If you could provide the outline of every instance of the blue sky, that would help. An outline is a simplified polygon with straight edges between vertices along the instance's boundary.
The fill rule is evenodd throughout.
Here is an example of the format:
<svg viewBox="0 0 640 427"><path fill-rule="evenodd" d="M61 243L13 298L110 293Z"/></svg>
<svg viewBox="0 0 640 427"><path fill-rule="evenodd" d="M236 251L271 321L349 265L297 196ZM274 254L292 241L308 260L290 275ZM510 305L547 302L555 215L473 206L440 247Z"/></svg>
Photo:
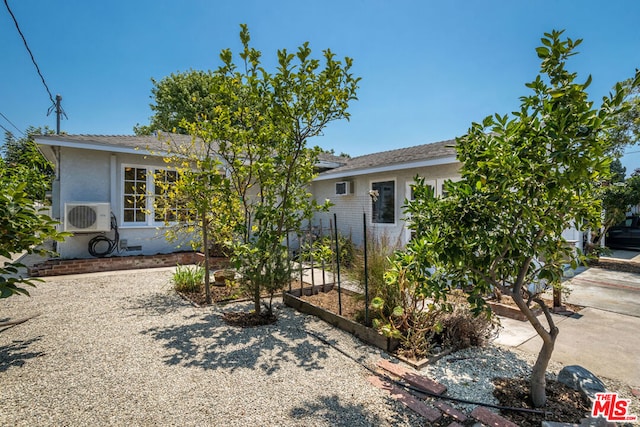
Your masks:
<svg viewBox="0 0 640 427"><path fill-rule="evenodd" d="M253 46L262 51L266 67L272 69L277 49L294 50L306 40L319 58L323 49L329 48L340 57L348 56L354 59L353 72L362 78L357 101L351 105L351 122L332 122L321 137L310 142L316 146L356 155L448 139L464 134L471 123L494 113L506 114L518 108L520 96L528 93L524 85L537 75L539 64L535 51L544 32L565 28L567 37L584 39L579 54L570 60L569 68L578 72L581 79L593 75L590 97L597 104L616 82L631 77L640 63L640 0L601 1L523 0L446 1L416 0L326 0L319 2L272 0L247 0L240 2L205 0L115 0L98 2L82 0L8 0L53 95L61 94L68 119L62 121L62 130L72 134L131 134L134 125L148 123L152 77L158 79L175 72L193 69L216 69L220 63L217 54L224 48L239 49L239 23L249 24ZM3 63L0 67L0 112L22 131L30 125L55 127L55 116L47 116L50 100L4 5L0 3L0 43ZM627 154L622 161L629 173L640 166L640 153ZM0 125L15 132L15 128L0 116ZM627 150L640 151L640 145Z"/></svg>

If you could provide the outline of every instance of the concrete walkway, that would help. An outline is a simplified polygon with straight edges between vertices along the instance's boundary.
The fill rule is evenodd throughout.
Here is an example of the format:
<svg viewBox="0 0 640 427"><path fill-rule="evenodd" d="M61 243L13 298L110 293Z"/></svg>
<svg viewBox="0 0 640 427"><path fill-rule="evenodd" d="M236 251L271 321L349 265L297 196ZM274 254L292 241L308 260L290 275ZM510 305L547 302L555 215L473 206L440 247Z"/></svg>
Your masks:
<svg viewBox="0 0 640 427"><path fill-rule="evenodd" d="M553 315L554 320L560 331L553 354L551 359L566 365L581 365L597 375L619 380L636 387L640 387L640 315L640 275L594 268L590 268L577 275L566 283L572 293L564 301L586 307L572 316ZM542 341L529 323L505 318L501 319L503 327L496 343L516 348L532 354L537 354L542 346ZM544 317L540 316L541 321L546 325Z"/></svg>

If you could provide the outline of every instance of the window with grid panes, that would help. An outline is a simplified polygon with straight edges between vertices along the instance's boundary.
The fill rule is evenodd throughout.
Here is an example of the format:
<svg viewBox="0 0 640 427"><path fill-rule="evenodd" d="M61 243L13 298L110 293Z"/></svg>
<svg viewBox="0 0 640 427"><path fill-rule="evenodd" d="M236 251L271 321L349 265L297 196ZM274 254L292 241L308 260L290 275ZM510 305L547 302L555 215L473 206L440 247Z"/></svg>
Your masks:
<svg viewBox="0 0 640 427"><path fill-rule="evenodd" d="M147 208L147 200L146 196L147 186L147 172L146 168L130 167L125 167L124 172L123 214L123 221L126 223L147 223L147 216L145 212Z"/></svg>

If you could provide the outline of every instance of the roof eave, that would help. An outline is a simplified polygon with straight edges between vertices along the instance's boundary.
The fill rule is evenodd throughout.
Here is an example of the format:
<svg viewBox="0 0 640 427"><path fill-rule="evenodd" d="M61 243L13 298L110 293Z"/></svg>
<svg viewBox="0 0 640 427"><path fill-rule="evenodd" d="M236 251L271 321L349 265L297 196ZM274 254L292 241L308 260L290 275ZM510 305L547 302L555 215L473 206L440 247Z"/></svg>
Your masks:
<svg viewBox="0 0 640 427"><path fill-rule="evenodd" d="M331 171L323 173L314 179L314 181L320 181L371 174L378 173L392 172L400 170L424 167L437 166L442 165L460 163L455 156L447 156L434 159L429 159L404 163L371 167L359 169L353 169L336 172Z"/></svg>
<svg viewBox="0 0 640 427"><path fill-rule="evenodd" d="M47 138L41 139L36 136L34 139L36 143L40 145L65 147L108 152L144 155L159 156L164 156L168 154L163 151L157 151L159 152L152 151L146 148L117 146L83 142L69 141L62 139L55 139Z"/></svg>

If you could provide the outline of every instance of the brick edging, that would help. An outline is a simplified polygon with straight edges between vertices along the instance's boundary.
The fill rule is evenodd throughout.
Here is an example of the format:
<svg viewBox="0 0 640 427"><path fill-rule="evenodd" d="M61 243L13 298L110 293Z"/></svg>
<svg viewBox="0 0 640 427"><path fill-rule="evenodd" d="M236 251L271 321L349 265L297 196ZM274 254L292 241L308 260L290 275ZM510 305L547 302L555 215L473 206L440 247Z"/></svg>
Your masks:
<svg viewBox="0 0 640 427"><path fill-rule="evenodd" d="M52 259L35 265L27 270L30 277L44 277L73 274L78 274L111 271L118 271L135 269L169 267L171 266L195 264L200 263L204 261L204 254L196 252L178 252L174 253L150 255L118 256L100 258L78 259L71 259L67 260L57 259ZM214 269L225 268L228 264L228 258L214 257L210 259Z"/></svg>
<svg viewBox="0 0 640 427"><path fill-rule="evenodd" d="M591 267L597 267L609 270L625 272L636 273L640 273L640 263L626 260L621 260L610 258L602 257L600 258L589 261L588 265Z"/></svg>

